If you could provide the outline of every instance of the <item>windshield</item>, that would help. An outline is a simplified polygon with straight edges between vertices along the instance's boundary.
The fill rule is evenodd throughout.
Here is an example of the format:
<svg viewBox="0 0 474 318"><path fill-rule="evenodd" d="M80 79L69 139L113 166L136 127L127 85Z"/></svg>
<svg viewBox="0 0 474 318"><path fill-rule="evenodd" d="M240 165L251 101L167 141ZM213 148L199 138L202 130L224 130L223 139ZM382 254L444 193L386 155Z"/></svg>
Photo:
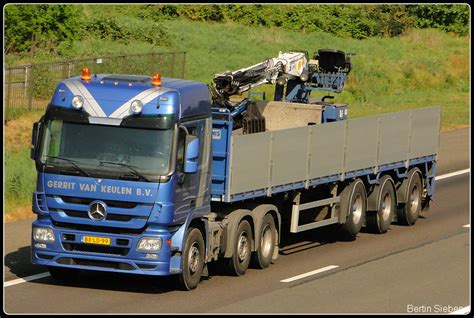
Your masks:
<svg viewBox="0 0 474 318"><path fill-rule="evenodd" d="M88 176L106 171L117 175L116 177L125 178L130 177L148 180L146 176L162 176L168 174L170 167L170 163L173 133L173 129L148 129L64 122L63 120L56 119L47 121L43 137L40 161L48 168L60 168L65 172L72 171Z"/></svg>

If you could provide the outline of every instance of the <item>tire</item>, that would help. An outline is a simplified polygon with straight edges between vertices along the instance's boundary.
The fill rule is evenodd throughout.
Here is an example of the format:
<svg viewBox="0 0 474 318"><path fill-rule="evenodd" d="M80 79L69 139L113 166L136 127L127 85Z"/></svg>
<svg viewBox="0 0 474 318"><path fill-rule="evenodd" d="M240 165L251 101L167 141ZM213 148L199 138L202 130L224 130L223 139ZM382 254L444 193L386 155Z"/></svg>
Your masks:
<svg viewBox="0 0 474 318"><path fill-rule="evenodd" d="M48 270L50 274L53 279L64 282L72 282L77 281L79 274L80 270L78 269L53 266L48 266Z"/></svg>
<svg viewBox="0 0 474 318"><path fill-rule="evenodd" d="M228 265L229 274L235 276L240 276L244 275L249 265L251 258L252 250L251 252L252 242L252 232L251 227L248 221L242 220L240 223L236 232L235 242L233 250L233 254L231 258L227 259Z"/></svg>
<svg viewBox="0 0 474 318"><path fill-rule="evenodd" d="M379 199L379 207L377 211L368 211L366 217L366 224L367 228L370 232L382 234L382 233L386 233L390 226L393 219L396 208L396 202L395 191L390 176L385 176L380 179L380 184L382 185L379 189L377 195Z"/></svg>
<svg viewBox="0 0 474 318"><path fill-rule="evenodd" d="M183 254L183 270L178 277L178 288L182 290L191 290L196 288L200 281L204 265L205 247L204 240L201 231L197 228L188 228Z"/></svg>
<svg viewBox="0 0 474 318"><path fill-rule="evenodd" d="M419 173L416 172L419 170L412 170L408 177L407 198L406 196L407 202L401 205L397 211L397 219L400 224L405 225L414 225L416 222L420 213L422 205L422 195L423 191L422 182Z"/></svg>
<svg viewBox="0 0 474 318"><path fill-rule="evenodd" d="M340 204L341 212L346 211L346 221L339 229L339 235L341 239L351 241L355 239L361 228L365 220L365 217L367 205L367 198L364 183L359 179L358 178L343 190L340 196Z"/></svg>
<svg viewBox="0 0 474 318"><path fill-rule="evenodd" d="M266 268L270 266L274 251L275 248L276 230L275 222L271 214L266 214L263 219L262 223L260 227L256 233L256 237L259 236L259 241L260 243L256 250L252 255L252 259L251 261L253 266L262 269Z"/></svg>

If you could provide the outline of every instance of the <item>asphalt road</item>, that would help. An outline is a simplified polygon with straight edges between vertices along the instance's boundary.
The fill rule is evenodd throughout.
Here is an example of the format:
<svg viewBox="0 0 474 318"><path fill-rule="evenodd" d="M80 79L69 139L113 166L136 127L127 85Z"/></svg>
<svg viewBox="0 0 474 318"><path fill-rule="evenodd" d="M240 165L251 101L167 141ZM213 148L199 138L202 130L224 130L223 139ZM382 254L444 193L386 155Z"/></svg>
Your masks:
<svg viewBox="0 0 474 318"><path fill-rule="evenodd" d="M469 173L438 180L435 199L429 212L412 227L393 225L387 234L379 235L361 232L355 242L339 242L332 237L330 228L313 230L292 236L284 242L279 257L270 268L263 270L251 269L242 277L228 277L213 269L210 277L203 280L196 290L188 292L174 290L172 281L167 278L153 279L131 275L104 274L91 272L83 273L79 282L67 284L59 284L48 277L4 287L4 310L8 313L156 313L181 312L304 313L369 313L446 312L470 305L470 228L462 226L470 223ZM45 268L31 265L29 261L29 240L31 220L5 224L5 264L4 273L6 282L38 273L45 272ZM438 175L469 168L469 129L463 129L441 135ZM330 270L288 282L280 281L323 268L334 265Z"/></svg>

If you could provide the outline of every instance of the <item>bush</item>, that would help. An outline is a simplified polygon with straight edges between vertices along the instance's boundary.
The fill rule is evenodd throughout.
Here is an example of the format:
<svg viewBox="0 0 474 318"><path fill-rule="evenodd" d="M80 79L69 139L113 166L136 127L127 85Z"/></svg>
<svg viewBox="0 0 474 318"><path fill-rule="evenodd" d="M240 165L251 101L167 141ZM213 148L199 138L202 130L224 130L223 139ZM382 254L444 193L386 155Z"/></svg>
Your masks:
<svg viewBox="0 0 474 318"><path fill-rule="evenodd" d="M29 52L34 53L37 49L45 50L49 52L56 52L58 45L65 44L69 45L80 36L81 22L80 24L81 10L78 6L64 5L10 5L5 6L5 53L20 53Z"/></svg>
<svg viewBox="0 0 474 318"><path fill-rule="evenodd" d="M421 28L438 28L448 32L453 32L462 35L469 35L470 10L468 5L408 5L407 8L410 13L416 18L416 25Z"/></svg>
<svg viewBox="0 0 474 318"><path fill-rule="evenodd" d="M107 15L96 15L88 22L85 28L86 33L102 39L117 41L128 44L132 43L134 41L143 42L155 45L167 46L171 43L166 29L163 25L153 21L134 18L125 15L116 17Z"/></svg>

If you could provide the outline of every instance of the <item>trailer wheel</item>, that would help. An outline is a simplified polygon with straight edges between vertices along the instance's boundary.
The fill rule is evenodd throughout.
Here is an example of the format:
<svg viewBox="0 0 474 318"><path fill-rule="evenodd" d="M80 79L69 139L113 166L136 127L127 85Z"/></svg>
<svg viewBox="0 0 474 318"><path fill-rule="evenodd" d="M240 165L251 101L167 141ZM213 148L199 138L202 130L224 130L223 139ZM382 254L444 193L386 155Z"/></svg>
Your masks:
<svg viewBox="0 0 474 318"><path fill-rule="evenodd" d="M271 263L272 257L274 252L276 235L276 229L275 222L271 214L266 214L263 219L261 226L256 235L259 235L259 239L260 243L256 250L252 256L252 264L258 268L263 269L269 267Z"/></svg>
<svg viewBox="0 0 474 318"><path fill-rule="evenodd" d="M204 241L201 231L196 228L190 228L187 232L185 245L183 253L183 270L181 274L179 274L178 281L178 287L183 290L190 290L195 289L200 281L204 265L205 248Z"/></svg>
<svg viewBox="0 0 474 318"><path fill-rule="evenodd" d="M365 220L365 217L367 205L367 201L365 187L363 183L360 179L357 179L343 190L340 196L340 202L341 212L346 215L346 222L340 227L339 232L341 239L346 240L354 240L359 232Z"/></svg>
<svg viewBox="0 0 474 318"><path fill-rule="evenodd" d="M79 275L80 270L75 268L69 268L53 266L48 266L48 270L53 279L60 281L69 282L73 282L77 280Z"/></svg>
<svg viewBox="0 0 474 318"><path fill-rule="evenodd" d="M251 259L252 237L252 232L251 227L248 221L242 220L240 223L236 232L235 242L233 251L233 255L227 260L229 272L231 275L238 276L244 275L249 265Z"/></svg>
<svg viewBox="0 0 474 318"><path fill-rule="evenodd" d="M378 211L368 211L366 217L366 225L368 230L375 233L385 233L389 228L393 219L396 207L396 203L395 192L390 176L386 175L380 179L380 183L382 186L378 192L377 195L379 199Z"/></svg>
<svg viewBox="0 0 474 318"><path fill-rule="evenodd" d="M417 170L412 170L408 177L407 197L407 202L401 205L397 211L397 218L398 222L404 225L414 225L420 213L422 205L422 195L423 191L421 179L419 173L417 173Z"/></svg>

